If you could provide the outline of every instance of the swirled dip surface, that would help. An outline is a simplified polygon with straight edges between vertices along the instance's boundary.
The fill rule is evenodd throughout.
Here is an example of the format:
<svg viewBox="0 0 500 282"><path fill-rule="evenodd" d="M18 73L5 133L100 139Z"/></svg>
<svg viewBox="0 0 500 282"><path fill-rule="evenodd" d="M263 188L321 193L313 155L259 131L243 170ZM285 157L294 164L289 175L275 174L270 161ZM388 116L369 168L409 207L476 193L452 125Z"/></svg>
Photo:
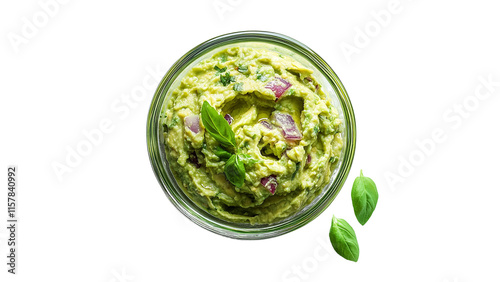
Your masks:
<svg viewBox="0 0 500 282"><path fill-rule="evenodd" d="M216 53L210 58L200 62L189 71L164 105L161 118L166 154L171 169L185 193L196 203L215 216L228 221L255 224L271 223L285 218L299 211L319 195L324 187L328 184L339 159L342 147L341 124L338 113L311 70L306 68L291 57L264 48L234 47ZM227 180L224 171L226 161L214 153L222 146L204 128L200 113L203 101L206 101L228 120L235 135L237 151L241 154L246 171L243 187L236 187Z"/></svg>

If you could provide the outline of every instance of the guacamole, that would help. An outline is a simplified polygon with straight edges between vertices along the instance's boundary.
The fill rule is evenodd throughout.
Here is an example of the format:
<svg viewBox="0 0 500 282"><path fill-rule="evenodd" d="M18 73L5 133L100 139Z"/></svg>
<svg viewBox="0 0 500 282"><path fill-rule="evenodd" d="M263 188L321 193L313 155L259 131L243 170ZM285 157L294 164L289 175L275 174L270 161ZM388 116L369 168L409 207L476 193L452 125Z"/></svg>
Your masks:
<svg viewBox="0 0 500 282"><path fill-rule="evenodd" d="M178 86L169 93L170 97L163 106L161 119L166 157L180 187L195 203L217 217L228 221L255 224L273 223L288 217L301 210L321 193L338 164L343 144L339 114L312 71L288 55L264 48L250 47L232 47L218 52L194 66L184 75ZM201 117L201 108L205 101L226 119L235 136L236 146L232 152L207 132ZM238 153L245 169L243 184L234 186L227 178L224 169L230 155Z"/></svg>

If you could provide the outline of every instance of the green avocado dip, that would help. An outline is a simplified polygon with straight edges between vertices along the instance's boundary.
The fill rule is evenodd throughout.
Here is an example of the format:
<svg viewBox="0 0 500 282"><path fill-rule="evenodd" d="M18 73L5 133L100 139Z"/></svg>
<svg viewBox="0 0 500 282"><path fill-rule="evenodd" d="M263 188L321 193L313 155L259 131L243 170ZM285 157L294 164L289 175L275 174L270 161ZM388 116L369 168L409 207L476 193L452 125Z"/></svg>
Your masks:
<svg viewBox="0 0 500 282"><path fill-rule="evenodd" d="M338 164L343 144L339 114L311 71L289 56L263 48L245 47L232 47L221 51L200 62L189 70L163 106L161 119L166 155L170 168L184 192L199 206L215 216L227 221L254 224L264 224L276 222L291 216L302 209L318 196L329 182L332 174ZM235 148L230 148L215 139L205 128L201 115L202 106L205 101L227 121L235 136ZM225 175L225 167L232 154L237 154L244 167L244 182L235 186Z"/></svg>

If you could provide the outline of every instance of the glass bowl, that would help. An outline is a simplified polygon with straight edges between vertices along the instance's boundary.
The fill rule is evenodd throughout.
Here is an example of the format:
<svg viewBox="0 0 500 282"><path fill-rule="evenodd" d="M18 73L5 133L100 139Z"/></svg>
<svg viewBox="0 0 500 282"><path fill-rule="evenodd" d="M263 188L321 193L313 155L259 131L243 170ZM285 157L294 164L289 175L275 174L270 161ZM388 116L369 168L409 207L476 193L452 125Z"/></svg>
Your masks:
<svg viewBox="0 0 500 282"><path fill-rule="evenodd" d="M353 109L346 91L340 80L328 64L318 55L305 45L285 35L264 31L243 31L218 36L202 43L185 54L170 68L161 81L154 95L150 108L147 121L147 141L149 156L154 173L164 192L176 208L189 219L198 225L210 231L227 237L239 239L262 239L274 237L288 233L305 225L321 214L332 202L340 191L349 173L355 152L356 130L355 119ZM170 168L165 153L162 132L160 125L160 116L164 103L169 97L170 90L175 89L184 75L195 65L202 60L208 58L214 53L230 46L257 46L274 50L287 55L313 70L316 77L321 84L326 94L330 96L337 110L342 121L342 129L343 147L337 167L334 171L329 182L318 196L309 204L296 213L278 222L267 224L252 224L230 222L216 217L193 202L183 191L179 186Z"/></svg>

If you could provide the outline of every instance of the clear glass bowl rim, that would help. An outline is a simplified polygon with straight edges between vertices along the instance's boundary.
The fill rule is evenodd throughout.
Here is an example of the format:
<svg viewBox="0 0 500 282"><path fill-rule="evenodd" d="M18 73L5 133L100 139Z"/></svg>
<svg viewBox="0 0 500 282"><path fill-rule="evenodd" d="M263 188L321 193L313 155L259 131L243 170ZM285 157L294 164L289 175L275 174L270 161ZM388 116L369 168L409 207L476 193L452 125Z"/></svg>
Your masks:
<svg viewBox="0 0 500 282"><path fill-rule="evenodd" d="M333 201L341 189L348 175L353 161L356 143L356 126L354 112L350 100L344 87L340 80L333 70L323 59L307 46L294 39L282 34L266 31L241 31L221 35L205 41L192 49L175 62L165 75L159 84L153 97L147 119L147 128L146 132L148 152L152 168L157 179L164 192L175 207L189 219L199 226L217 234L236 239L261 239L270 238L282 235L302 227L320 215ZM345 145L343 160L332 184L322 189L328 189L317 202L306 211L291 217L293 219L280 221L274 224L250 226L211 218L208 212L204 212L194 207L192 203L185 200L186 196L180 194L171 180L163 164L161 148L159 138L159 118L164 100L172 83L176 80L178 75L193 61L211 51L222 46L240 42L259 42L268 43L284 47L306 58L318 69L335 90L344 114L344 123Z"/></svg>

